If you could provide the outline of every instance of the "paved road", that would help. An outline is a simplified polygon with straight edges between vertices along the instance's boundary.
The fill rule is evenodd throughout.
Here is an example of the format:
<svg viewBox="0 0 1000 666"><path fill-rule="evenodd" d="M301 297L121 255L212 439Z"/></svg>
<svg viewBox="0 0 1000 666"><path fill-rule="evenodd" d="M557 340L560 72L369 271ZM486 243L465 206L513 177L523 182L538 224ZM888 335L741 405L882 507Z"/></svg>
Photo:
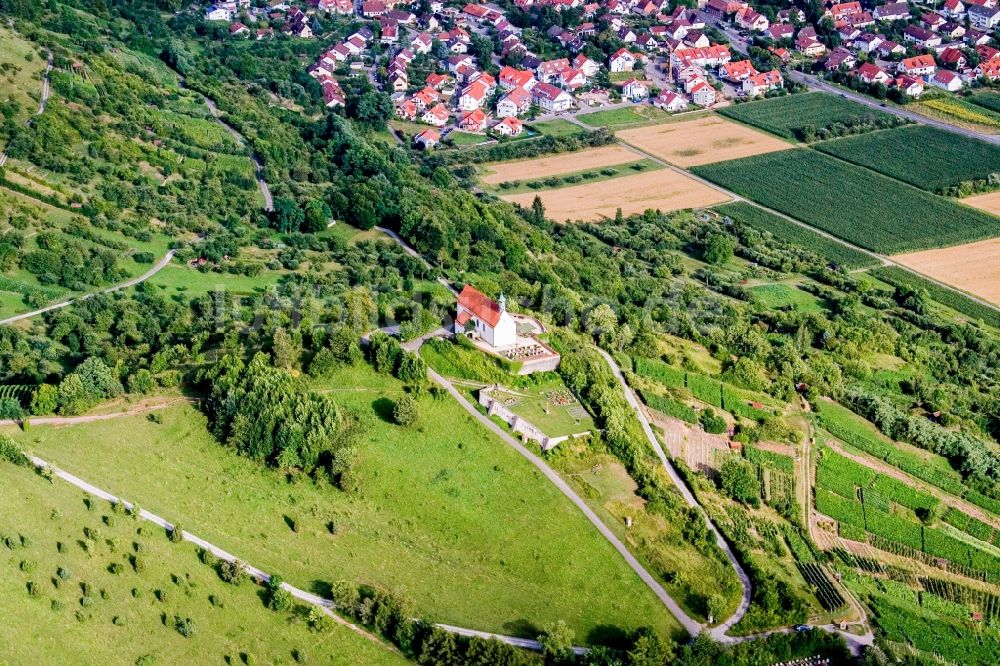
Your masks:
<svg viewBox="0 0 1000 666"><path fill-rule="evenodd" d="M721 533L703 510L666 455L648 420L636 395L627 382L618 364L610 354L603 349L595 348L608 364L613 374L621 386L626 400L634 411L650 444L659 458L667 474L687 504L702 511L709 529L713 534L717 544L729 560L739 579L742 589L741 599L735 613L710 631L713 638L722 643L733 642L726 634L730 628L741 620L748 610L752 594L752 587L750 579Z"/></svg>
<svg viewBox="0 0 1000 666"><path fill-rule="evenodd" d="M430 380L446 389L468 413L479 421L489 430L531 463L559 490L577 507L598 531L619 553L638 576L653 592L682 625L692 637L698 635L704 627L688 615L653 576L642 565L621 541L563 479L537 456L481 412L459 392L451 382L432 369L428 368ZM403 346L410 351L417 351L425 340L445 333L441 328Z"/></svg>
<svg viewBox="0 0 1000 666"><path fill-rule="evenodd" d="M170 262L177 251L172 249L150 269L141 275L126 281L98 291L49 305L39 309L0 320L0 325L6 325L51 311L64 308L78 301L89 299L96 295L111 293L137 285L147 280L156 274Z"/></svg>
<svg viewBox="0 0 1000 666"><path fill-rule="evenodd" d="M725 621L709 631L713 639L724 644L736 644L780 633L791 633L794 629L784 628L738 637L726 636L727 631L742 619L749 607L752 589L749 577L736 558L734 553L719 531L706 514L706 520L709 528L714 534L718 545L728 557L739 578L744 592L737 611ZM617 363L611 355L602 349L596 348L609 365L614 375L622 387L626 400L636 413L647 437L660 459L668 475L676 486L687 503L693 507L701 508L697 501L666 456L648 421L637 397L625 379ZM815 627L821 630L839 634L843 637L854 654L860 654L862 647L873 644L874 636L870 631L860 636L841 630L834 625L824 625Z"/></svg>
<svg viewBox="0 0 1000 666"><path fill-rule="evenodd" d="M947 122L928 117L923 115L889 103L884 104L879 101L843 88L835 86L814 76L795 71L789 71L785 74L789 79L806 85L811 89L841 96L868 107L904 118L919 124L930 126L956 134L994 144L1000 146L1000 135L991 135L956 126Z"/></svg>

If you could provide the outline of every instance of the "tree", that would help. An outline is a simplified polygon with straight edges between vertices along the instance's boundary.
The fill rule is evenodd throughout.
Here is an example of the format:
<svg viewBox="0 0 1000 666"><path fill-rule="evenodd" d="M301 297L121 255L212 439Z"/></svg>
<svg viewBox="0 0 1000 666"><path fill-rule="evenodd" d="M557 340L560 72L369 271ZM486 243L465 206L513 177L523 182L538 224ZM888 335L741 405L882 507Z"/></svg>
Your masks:
<svg viewBox="0 0 1000 666"><path fill-rule="evenodd" d="M23 413L20 402L15 398L0 398L0 419L19 419Z"/></svg>
<svg viewBox="0 0 1000 666"><path fill-rule="evenodd" d="M634 666L662 666L668 663L672 657L672 645L666 643L651 629L646 626L637 630L632 637L632 647L627 651L628 663Z"/></svg>
<svg viewBox="0 0 1000 666"><path fill-rule="evenodd" d="M368 352L371 363L377 372L384 374L390 374L395 370L397 362L401 353L401 349L397 340L386 334L379 331L377 331L370 336Z"/></svg>
<svg viewBox="0 0 1000 666"><path fill-rule="evenodd" d="M55 412L59 405L59 392L56 386L49 384L41 384L35 390L32 396L30 410L33 415L42 415L51 414Z"/></svg>
<svg viewBox="0 0 1000 666"><path fill-rule="evenodd" d="M387 94L375 91L370 91L363 94L357 102L354 112L354 117L361 123L375 129L384 129L393 112L392 102Z"/></svg>
<svg viewBox="0 0 1000 666"><path fill-rule="evenodd" d="M128 384L131 393L147 394L151 393L155 387L155 380L151 372L148 369L142 368L128 378Z"/></svg>
<svg viewBox="0 0 1000 666"><path fill-rule="evenodd" d="M291 335L283 328L277 328L272 337L272 354L274 361L274 365L279 368L287 369L293 367L298 357L299 352L292 339Z"/></svg>
<svg viewBox="0 0 1000 666"><path fill-rule="evenodd" d="M226 582L235 585L239 585L248 578L245 566L238 560L223 560L219 565L218 572L221 579Z"/></svg>
<svg viewBox="0 0 1000 666"><path fill-rule="evenodd" d="M703 249L703 258L707 263L715 265L721 265L730 261L733 257L737 241L727 234L715 233L710 235Z"/></svg>
<svg viewBox="0 0 1000 666"><path fill-rule="evenodd" d="M397 372L397 377L404 382L412 384L424 382L427 377L427 370L426 363L417 355L403 350L399 360Z"/></svg>
<svg viewBox="0 0 1000 666"><path fill-rule="evenodd" d="M529 221L538 226L543 226L545 222L545 212L544 205L540 196L536 195L532 201L531 210Z"/></svg>
<svg viewBox="0 0 1000 666"><path fill-rule="evenodd" d="M587 332L597 339L611 336L618 324L618 317L608 304L602 303L594 308L588 313L586 321Z"/></svg>
<svg viewBox="0 0 1000 666"><path fill-rule="evenodd" d="M755 467L749 462L735 455L730 455L720 468L720 485L723 492L731 498L754 507L758 507L760 503L760 487Z"/></svg>
<svg viewBox="0 0 1000 666"><path fill-rule="evenodd" d="M287 590L282 588L283 581L279 575L272 575L269 580L267 586L268 593L267 604L268 608L277 612L282 612L287 610L291 607L293 602L291 593Z"/></svg>
<svg viewBox="0 0 1000 666"><path fill-rule="evenodd" d="M416 401L409 394L405 394L396 400L393 406L393 419L397 424L405 427L413 424L418 419L418 409Z"/></svg>
<svg viewBox="0 0 1000 666"><path fill-rule="evenodd" d="M308 368L308 374L314 378L324 376L331 372L337 365L337 360L332 352L326 348L321 348L314 356L310 362Z"/></svg>
<svg viewBox="0 0 1000 666"><path fill-rule="evenodd" d="M275 209L270 213L270 226L280 232L286 233L299 231L305 220L305 215L294 199L279 196L274 198L273 204Z"/></svg>
<svg viewBox="0 0 1000 666"><path fill-rule="evenodd" d="M79 374L72 373L64 378L60 383L58 389L58 396L59 412L64 415L77 415L82 413L90 407L90 401Z"/></svg>
<svg viewBox="0 0 1000 666"><path fill-rule="evenodd" d="M543 632L537 639L542 647L542 653L545 657L547 663L556 664L571 663L574 657L573 647L574 633L562 619L544 626Z"/></svg>

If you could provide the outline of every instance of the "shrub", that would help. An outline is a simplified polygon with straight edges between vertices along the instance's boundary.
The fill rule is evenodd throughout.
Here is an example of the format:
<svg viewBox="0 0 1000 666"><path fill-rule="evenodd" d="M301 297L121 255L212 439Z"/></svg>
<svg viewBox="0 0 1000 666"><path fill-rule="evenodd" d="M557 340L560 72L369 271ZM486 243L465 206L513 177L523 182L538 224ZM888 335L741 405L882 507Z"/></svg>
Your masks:
<svg viewBox="0 0 1000 666"><path fill-rule="evenodd" d="M245 566L238 560L229 561L225 560L220 563L218 572L221 579L226 582L235 585L240 585L247 579L248 575Z"/></svg>
<svg viewBox="0 0 1000 666"><path fill-rule="evenodd" d="M699 421L705 431L714 434L719 434L725 432L727 428L727 424L724 418L718 415L711 409L705 408L699 417Z"/></svg>
<svg viewBox="0 0 1000 666"><path fill-rule="evenodd" d="M418 410L416 401L411 396L404 394L395 401L393 408L393 418L396 423L405 427L413 424L418 419Z"/></svg>
<svg viewBox="0 0 1000 666"><path fill-rule="evenodd" d="M168 537L171 543L179 543L183 541L183 529L179 524L175 524L172 528L168 533Z"/></svg>

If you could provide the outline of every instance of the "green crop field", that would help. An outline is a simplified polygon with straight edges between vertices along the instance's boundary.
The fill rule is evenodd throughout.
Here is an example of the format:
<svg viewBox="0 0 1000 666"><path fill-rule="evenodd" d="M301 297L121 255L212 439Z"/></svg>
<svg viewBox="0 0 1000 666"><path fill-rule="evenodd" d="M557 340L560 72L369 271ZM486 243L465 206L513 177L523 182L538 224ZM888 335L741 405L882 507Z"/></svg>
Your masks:
<svg viewBox="0 0 1000 666"><path fill-rule="evenodd" d="M358 414L362 429L358 442L360 491L350 494L304 479L290 482L285 475L229 452L207 434L205 418L190 406L162 410L162 425L137 416L60 428L34 426L28 434L10 433L40 457L162 516L179 521L188 530L303 588L322 591L327 583L342 579L377 585L412 598L418 616L479 629L532 637L550 620L565 619L583 643L648 624L664 634L677 635L680 626L614 550L573 506L519 454L492 436L450 399L420 398L418 424L407 429L388 423L384 415L404 385L359 365L345 369L324 382L342 406Z"/></svg>
<svg viewBox="0 0 1000 666"><path fill-rule="evenodd" d="M882 122L891 122L889 114L874 110L840 97L824 93L809 93L792 95L730 106L720 110L720 114L760 128L782 137L790 139L803 139L803 128L810 126L817 130L828 128L837 123L844 125L866 123L876 124Z"/></svg>
<svg viewBox="0 0 1000 666"><path fill-rule="evenodd" d="M967 101L992 111L1000 113L1000 93L989 91L970 96Z"/></svg>
<svg viewBox="0 0 1000 666"><path fill-rule="evenodd" d="M777 152L693 168L695 173L739 194L870 250L890 254L904 251L948 246L1000 235L1000 218L960 205L889 178L846 163L815 151L802 149Z"/></svg>
<svg viewBox="0 0 1000 666"><path fill-rule="evenodd" d="M0 614L19 621L0 623L1 662L15 664L42 663L134 664L143 656L143 663L292 663L294 651L315 664L404 664L407 660L337 624L322 635L309 630L301 608L278 614L263 607L258 588L247 581L237 587L223 582L211 568L200 561L193 544L171 544L160 527L113 512L109 503L89 498L63 481L47 482L28 469L13 466L0 461L0 485L4 490L4 509L0 514L0 534L6 542L0 577ZM189 619L192 632L187 638L174 629L174 617Z"/></svg>
<svg viewBox="0 0 1000 666"><path fill-rule="evenodd" d="M838 241L819 234L807 227L795 223L746 202L740 201L715 207L714 210L741 223L769 233L780 239L814 252L835 263L850 268L859 268L873 266L878 263L876 258L852 248Z"/></svg>
<svg viewBox="0 0 1000 666"><path fill-rule="evenodd" d="M871 169L928 191L942 193L964 181L984 180L994 173L1000 173L1000 147L928 126L909 126L860 136L843 138L817 144L817 149L845 160Z"/></svg>

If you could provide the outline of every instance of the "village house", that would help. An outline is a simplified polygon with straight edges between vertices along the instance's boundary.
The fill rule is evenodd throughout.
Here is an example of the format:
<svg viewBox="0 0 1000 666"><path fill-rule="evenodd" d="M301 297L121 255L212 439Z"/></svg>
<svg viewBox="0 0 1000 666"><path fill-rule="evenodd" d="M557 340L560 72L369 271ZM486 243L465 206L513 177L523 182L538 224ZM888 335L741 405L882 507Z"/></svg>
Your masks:
<svg viewBox="0 0 1000 666"><path fill-rule="evenodd" d="M525 114L530 108L532 99L530 93L523 88L515 88L506 93L497 103L496 108L496 112L498 116L516 117Z"/></svg>
<svg viewBox="0 0 1000 666"><path fill-rule="evenodd" d="M648 87L644 83L633 77L624 83L622 89L622 96L633 101L641 101L646 99L649 95Z"/></svg>
<svg viewBox="0 0 1000 666"><path fill-rule="evenodd" d="M731 54L728 48L722 45L716 45L705 48L677 48L671 54L671 65L676 71L693 64L702 67L718 67L731 61Z"/></svg>
<svg viewBox="0 0 1000 666"><path fill-rule="evenodd" d="M534 86L530 92L533 100L544 110L551 113L556 113L568 110L573 105L573 98L566 92L553 85L546 83L539 83Z"/></svg>
<svg viewBox="0 0 1000 666"><path fill-rule="evenodd" d="M579 70L588 78L594 77L600 70L600 66L597 62L582 54L578 54L571 62L572 68Z"/></svg>
<svg viewBox="0 0 1000 666"><path fill-rule="evenodd" d="M744 60L740 61L734 61L724 64L719 67L719 76L725 80L735 83L741 82L758 73L750 60Z"/></svg>
<svg viewBox="0 0 1000 666"><path fill-rule="evenodd" d="M416 120L418 112L416 104L411 100L405 100L396 106L395 113L396 111L396 116L403 120L410 121Z"/></svg>
<svg viewBox="0 0 1000 666"><path fill-rule="evenodd" d="M814 36L804 35L800 35L795 41L795 49L804 55L811 57L818 57L824 54L826 50L826 46Z"/></svg>
<svg viewBox="0 0 1000 666"><path fill-rule="evenodd" d="M436 130L430 129L425 129L414 136L413 143L415 146L425 150L430 150L437 146L440 142L440 135Z"/></svg>
<svg viewBox="0 0 1000 666"><path fill-rule="evenodd" d="M940 45L942 41L941 36L924 28L914 25L908 25L903 33L904 40L914 43L917 47L924 48L931 48Z"/></svg>
<svg viewBox="0 0 1000 666"><path fill-rule="evenodd" d="M536 82L535 76L532 72L524 70L519 70L505 65L500 71L497 78L499 87L505 90L511 90L515 88L523 88L528 91Z"/></svg>
<svg viewBox="0 0 1000 666"><path fill-rule="evenodd" d="M587 78L581 70L571 68L560 72L557 82L559 86L565 90L574 91L584 87L588 82Z"/></svg>
<svg viewBox="0 0 1000 666"><path fill-rule="evenodd" d="M823 67L828 71L832 71L840 69L841 67L850 68L856 64L857 60L856 56L848 49L841 47L837 47L831 51L823 61Z"/></svg>
<svg viewBox="0 0 1000 666"><path fill-rule="evenodd" d="M922 80L904 75L900 75L891 82L891 86L908 96L914 98L918 98L924 91L924 86Z"/></svg>
<svg viewBox="0 0 1000 666"><path fill-rule="evenodd" d="M953 71L945 69L938 69L930 80L930 84L936 87L952 92L958 91L962 88L963 84L961 77Z"/></svg>
<svg viewBox="0 0 1000 666"><path fill-rule="evenodd" d="M715 89L705 81L699 78L694 80L693 84L688 91L694 104L703 107L708 107L715 103L717 95Z"/></svg>
<svg viewBox="0 0 1000 666"><path fill-rule="evenodd" d="M523 123L515 117L506 117L498 123L492 128L498 135L513 137L519 136L523 131Z"/></svg>
<svg viewBox="0 0 1000 666"><path fill-rule="evenodd" d="M459 121L458 126L464 131L478 133L484 130L490 117L480 109L477 109L463 113Z"/></svg>
<svg viewBox="0 0 1000 666"><path fill-rule="evenodd" d="M898 71L912 77L929 77L933 76L936 70L936 64L932 55L920 55L914 57L902 59L898 66Z"/></svg>
<svg viewBox="0 0 1000 666"><path fill-rule="evenodd" d="M987 31L993 30L1000 21L1000 9L983 5L974 4L967 9L967 17L972 27L982 30Z"/></svg>
<svg viewBox="0 0 1000 666"><path fill-rule="evenodd" d="M856 71L858 77L863 83L870 84L880 83L885 84L890 80L890 76L878 66L870 62L861 65Z"/></svg>
<svg viewBox="0 0 1000 666"><path fill-rule="evenodd" d="M1000 79L1000 59L995 59L991 60L981 61L974 71L974 72L977 77L984 78L990 81L995 81Z"/></svg>
<svg viewBox="0 0 1000 666"><path fill-rule="evenodd" d="M671 113L675 113L686 109L688 105L687 101L684 97L677 93L672 91L663 91L653 101L653 105L661 109Z"/></svg>
<svg viewBox="0 0 1000 666"><path fill-rule="evenodd" d="M515 321L506 310L506 300L503 295L495 302L470 285L466 285L458 296L454 331L456 335L465 335L485 342L494 349L512 348L517 342L517 329Z"/></svg>
<svg viewBox="0 0 1000 666"><path fill-rule="evenodd" d="M479 80L475 80L463 89L458 100L458 108L464 111L471 111L480 108L486 101L490 91L486 83Z"/></svg>
<svg viewBox="0 0 1000 666"><path fill-rule="evenodd" d="M944 14L954 19L963 19L966 13L966 5L960 0L945 0L942 9Z"/></svg>
<svg viewBox="0 0 1000 666"><path fill-rule="evenodd" d="M895 2L875 7L873 14L876 20L881 21L889 21L904 20L910 17L910 12L908 3L904 2Z"/></svg>
<svg viewBox="0 0 1000 666"><path fill-rule="evenodd" d="M762 14L759 13L748 6L742 8L736 12L735 19L735 23L740 27L746 30L754 32L763 32L767 30L770 24L769 20Z"/></svg>
<svg viewBox="0 0 1000 666"><path fill-rule="evenodd" d="M770 26L766 32L767 36L774 41L789 40L793 38L795 31L795 29L793 25L786 23L781 23Z"/></svg>
<svg viewBox="0 0 1000 666"><path fill-rule="evenodd" d="M544 83L553 83L557 81L560 73L569 68L569 60L566 58L551 60L542 62L535 69L535 74L538 80Z"/></svg>
<svg viewBox="0 0 1000 666"><path fill-rule="evenodd" d="M964 69L967 65L968 61L963 51L954 47L946 47L938 56L938 62L943 66L956 70Z"/></svg>
<svg viewBox="0 0 1000 666"><path fill-rule="evenodd" d="M217 5L211 5L205 9L204 18L207 21L224 21L228 22L232 20L233 15L233 11L223 6Z"/></svg>
<svg viewBox="0 0 1000 666"><path fill-rule="evenodd" d="M632 71L635 64L635 56L625 48L621 48L610 57L609 62L609 70L613 73Z"/></svg>
<svg viewBox="0 0 1000 666"><path fill-rule="evenodd" d="M425 111L421 118L422 122L438 127L443 127L448 123L449 117L448 109L441 103L438 103Z"/></svg>
<svg viewBox="0 0 1000 666"><path fill-rule="evenodd" d="M873 33L863 33L854 40L854 47L860 51L867 53L873 53L885 40L880 36Z"/></svg>
<svg viewBox="0 0 1000 666"><path fill-rule="evenodd" d="M771 71L754 74L745 79L742 84L742 91L750 97L755 97L782 87L784 83L781 73L777 70L771 70Z"/></svg>

